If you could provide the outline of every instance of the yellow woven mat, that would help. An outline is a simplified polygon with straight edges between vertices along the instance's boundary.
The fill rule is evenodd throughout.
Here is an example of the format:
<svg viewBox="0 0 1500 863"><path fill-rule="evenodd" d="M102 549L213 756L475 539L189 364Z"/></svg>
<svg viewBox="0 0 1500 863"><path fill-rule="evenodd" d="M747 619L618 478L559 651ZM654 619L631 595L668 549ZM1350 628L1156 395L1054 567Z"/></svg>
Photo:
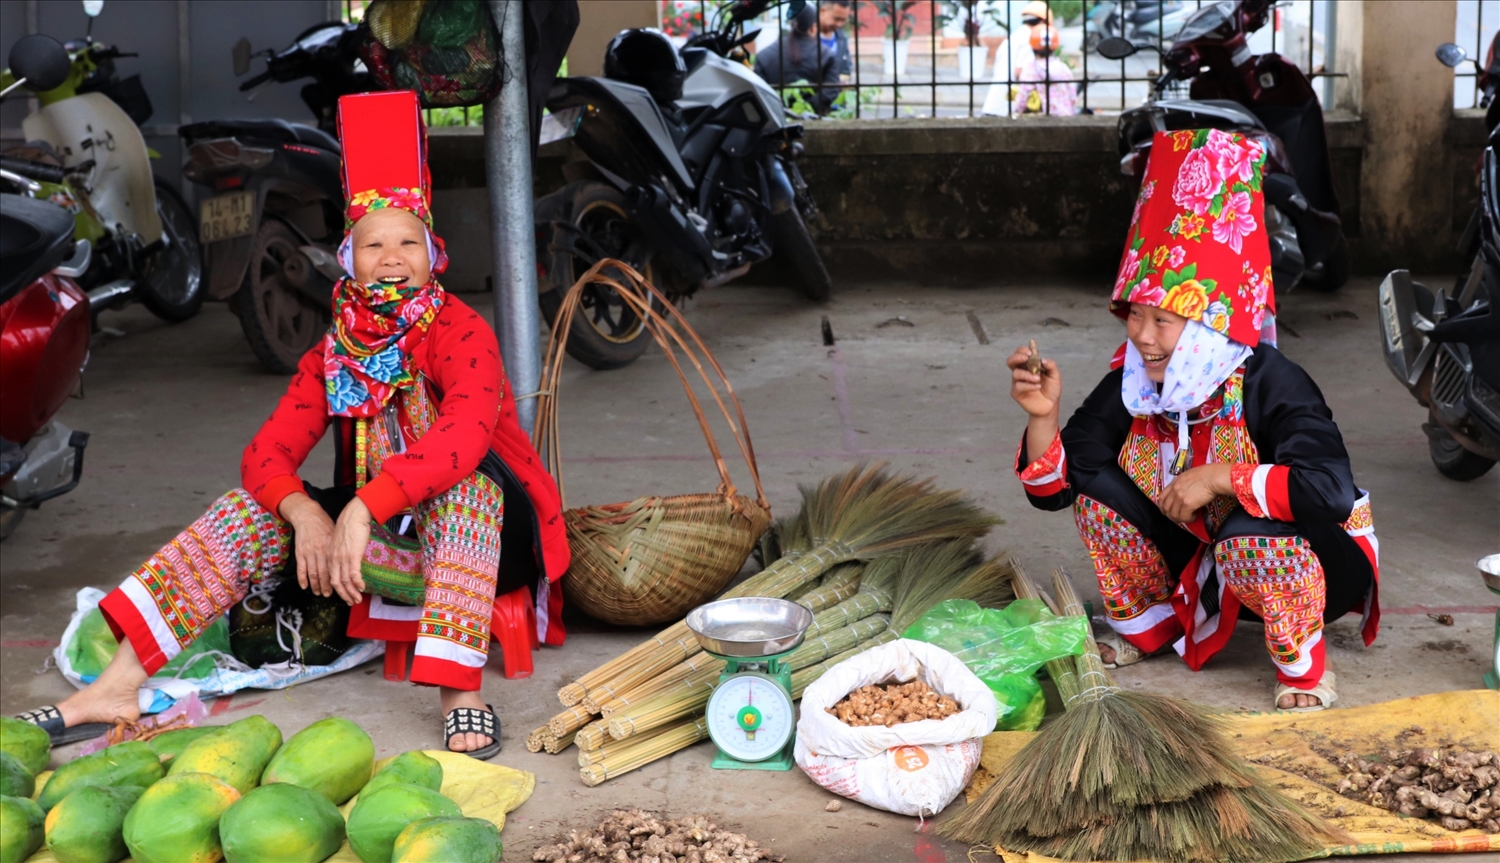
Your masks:
<svg viewBox="0 0 1500 863"><path fill-rule="evenodd" d="M535 777L532 773L476 760L461 753L430 750L424 753L439 761L443 768L444 778L441 793L456 802L465 816L489 820L503 831L507 813L517 808L532 795L535 785ZM338 852L328 859L328 863L361 863L346 840ZM56 858L44 847L27 859L25 863L57 863ZM358 796L339 808L346 820ZM45 783L44 777L50 777L50 771L37 777L38 793ZM375 762L374 768L377 772L393 759L389 758ZM121 863L131 863L129 858Z"/></svg>
<svg viewBox="0 0 1500 863"><path fill-rule="evenodd" d="M1435 694L1349 709L1340 708L1304 714L1256 713L1227 716L1229 734L1236 749L1286 794L1357 838L1356 844L1326 848L1318 857L1378 854L1500 851L1500 837L1475 830L1454 833L1426 820L1403 817L1341 796L1331 790L1342 776L1337 767L1316 753L1315 749L1361 754L1381 752L1394 748L1450 745L1500 752L1500 691L1478 690ZM965 793L972 802L1010 758L1033 737L1029 732L999 732L986 736L980 766ZM995 849L1006 863L1045 863L1054 859L1037 854L1015 853Z"/></svg>

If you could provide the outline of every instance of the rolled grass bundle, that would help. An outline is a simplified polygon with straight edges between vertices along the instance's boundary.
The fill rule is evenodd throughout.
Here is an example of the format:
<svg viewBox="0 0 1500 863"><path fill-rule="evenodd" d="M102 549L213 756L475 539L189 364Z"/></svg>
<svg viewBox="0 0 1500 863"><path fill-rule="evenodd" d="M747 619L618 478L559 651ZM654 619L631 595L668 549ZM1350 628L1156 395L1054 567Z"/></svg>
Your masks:
<svg viewBox="0 0 1500 863"><path fill-rule="evenodd" d="M580 768L580 776L584 785L592 787L674 753L708 737L706 717L699 717L672 726L663 733L631 741L605 756L598 762Z"/></svg>
<svg viewBox="0 0 1500 863"><path fill-rule="evenodd" d="M825 577L821 584L795 597L794 601L805 606L815 614L854 596L859 587L864 564L859 562L852 562L835 566Z"/></svg>
<svg viewBox="0 0 1500 863"><path fill-rule="evenodd" d="M706 669L710 669L716 674L724 668L725 664L723 660L706 653L699 653L637 687L618 697L599 702L597 712L605 718L621 710L640 703L674 686L684 680ZM585 699L585 705L591 704L591 699Z"/></svg>
<svg viewBox="0 0 1500 863"><path fill-rule="evenodd" d="M874 647L896 640L899 636L894 630L887 629L877 635L860 643L851 649L819 662L796 670L792 675L792 696L794 700L800 699L806 688L834 666Z"/></svg>
<svg viewBox="0 0 1500 863"><path fill-rule="evenodd" d="M551 733L547 724L529 731L523 743L528 751L533 753L540 752L543 748L543 742L544 736L550 737Z"/></svg>
<svg viewBox="0 0 1500 863"><path fill-rule="evenodd" d="M592 750L597 749L609 740L605 720L600 719L578 731L573 742L582 750Z"/></svg>
<svg viewBox="0 0 1500 863"><path fill-rule="evenodd" d="M719 675L703 673L687 679L671 689L643 702L639 706L618 712L607 719L606 727L611 738L621 740L667 725L704 709L719 681ZM848 649L888 629L889 616L877 615L828 633L805 643L783 661L793 671Z"/></svg>
<svg viewBox="0 0 1500 863"><path fill-rule="evenodd" d="M578 763L581 768L619 758L619 753L641 745L647 741L678 730L688 722L671 724L622 741L608 740L600 748L593 750L579 750ZM706 717L699 716L689 722L706 723Z"/></svg>
<svg viewBox="0 0 1500 863"><path fill-rule="evenodd" d="M755 596L782 598L792 594L839 563L866 560L947 539L982 537L999 520L968 501L957 491L936 489L932 481L892 474L884 464L857 467L827 479L814 488L802 490L804 503L798 519L813 545L805 552L794 551L774 562L762 572L725 592L720 598ZM558 691L564 706L575 706L597 689L609 689L609 697L623 693L698 652L698 645L681 621L650 640Z"/></svg>
<svg viewBox="0 0 1500 863"><path fill-rule="evenodd" d="M581 706L576 706L567 709L549 719L547 725L553 737L560 737L574 733L596 719L594 713Z"/></svg>
<svg viewBox="0 0 1500 863"><path fill-rule="evenodd" d="M1174 698L1121 691L1104 669L1092 639L1076 662L1077 682L1059 681L1065 689L1073 689L1065 714L1044 729L1010 761L975 803L938 827L940 834L954 839L1077 860L1158 860L1185 863L1210 860L1243 863L1305 859L1326 845L1349 840L1262 782L1247 766L1234 760L1220 724L1202 707ZM1082 615L1082 604L1061 569L1053 579L1064 613Z"/></svg>

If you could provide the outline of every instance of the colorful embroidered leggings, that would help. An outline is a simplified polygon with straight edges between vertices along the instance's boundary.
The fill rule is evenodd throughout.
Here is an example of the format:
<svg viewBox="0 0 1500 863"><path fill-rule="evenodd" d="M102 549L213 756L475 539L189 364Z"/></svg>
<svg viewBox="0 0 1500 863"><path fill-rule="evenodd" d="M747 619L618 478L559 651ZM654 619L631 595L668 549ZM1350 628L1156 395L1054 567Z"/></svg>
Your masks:
<svg viewBox="0 0 1500 863"><path fill-rule="evenodd" d="M495 594L503 513L502 491L491 479L477 473L416 508L417 540L398 537L374 524L362 571L368 592L422 607L411 681L477 691L488 650L489 625ZM101 609L118 638L129 638L148 674L160 669L245 595L251 585L280 572L291 559L292 529L239 488L222 496L205 513L148 560L101 602Z"/></svg>
<svg viewBox="0 0 1500 863"><path fill-rule="evenodd" d="M1276 666L1278 679L1288 685L1311 689L1322 677L1324 670L1324 647L1321 634L1323 626L1327 590L1324 570L1318 557L1303 537L1242 536L1225 540L1215 544L1214 553L1218 573L1242 604L1264 620L1266 646Z"/></svg>
<svg viewBox="0 0 1500 863"><path fill-rule="evenodd" d="M1075 521L1095 569L1108 621L1115 632L1143 651L1153 653L1180 637L1183 631L1172 610L1170 600L1176 585L1167 563L1153 542L1134 525L1113 509L1085 495L1079 495L1074 502Z"/></svg>

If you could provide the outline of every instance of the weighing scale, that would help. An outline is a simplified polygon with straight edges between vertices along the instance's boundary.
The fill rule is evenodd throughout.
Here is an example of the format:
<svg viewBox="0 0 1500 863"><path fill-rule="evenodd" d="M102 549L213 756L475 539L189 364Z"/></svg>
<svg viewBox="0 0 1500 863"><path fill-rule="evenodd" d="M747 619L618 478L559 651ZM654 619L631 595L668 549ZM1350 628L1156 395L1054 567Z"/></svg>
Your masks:
<svg viewBox="0 0 1500 863"><path fill-rule="evenodd" d="M791 669L782 661L799 646L814 616L806 607L786 600L756 597L721 600L698 607L687 615L686 623L705 651L727 662L708 704L706 718L709 734L718 749L712 768L785 771L792 768L796 716L791 691Z"/></svg>
<svg viewBox="0 0 1500 863"><path fill-rule="evenodd" d="M1500 596L1500 554L1494 554L1480 559L1476 564L1480 571L1486 587L1492 592ZM1493 665L1484 675L1484 684L1491 689L1500 689L1500 610L1497 610L1495 617L1494 654Z"/></svg>

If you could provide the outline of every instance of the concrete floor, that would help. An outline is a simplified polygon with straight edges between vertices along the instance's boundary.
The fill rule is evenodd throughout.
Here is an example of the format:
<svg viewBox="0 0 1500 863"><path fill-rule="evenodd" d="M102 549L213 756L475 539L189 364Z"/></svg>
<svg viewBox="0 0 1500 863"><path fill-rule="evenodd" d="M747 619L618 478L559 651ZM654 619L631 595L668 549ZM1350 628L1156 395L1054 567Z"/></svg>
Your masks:
<svg viewBox="0 0 1500 863"><path fill-rule="evenodd" d="M1010 469L1023 414L1008 398L1003 358L1028 336L1061 365L1070 407L1095 384L1122 338L1122 326L1106 312L1102 286L948 289L911 285L844 286L827 309L811 308L784 289L731 287L706 291L687 311L729 373L746 409L767 492L777 514L795 507L796 487L865 459L881 459L967 491L1006 519L986 544L1015 552L1033 574L1064 564L1090 597L1089 564L1067 515L1030 509ZM139 307L105 315L86 379L87 396L64 407L61 420L93 433L82 487L30 514L0 555L0 707L7 714L56 700L70 691L60 674L42 669L82 586L111 587L237 480L239 452L273 405L286 380L260 371L228 310L214 305L185 325L166 327ZM1330 626L1329 651L1347 705L1478 686L1489 652L1495 597L1484 590L1472 562L1500 549L1500 470L1467 485L1439 477L1428 460L1421 409L1388 373L1378 353L1373 280L1362 278L1332 297L1298 293L1283 299L1283 349L1317 378L1345 434L1358 481L1372 492L1382 555L1384 629L1373 649L1362 648L1353 620ZM559 709L554 694L561 685L639 640L641 635L579 624L566 647L535 653L535 676L504 681L496 654L485 689L505 723L503 763L537 773L537 793L512 817L505 832L509 860L523 860L563 823L580 827L615 805L644 806L677 815L702 811L799 861L963 861L967 850L914 830L917 822L852 804L826 814L827 795L798 773L711 773L706 743L595 789L580 785L573 757L525 753L522 736ZM563 386L563 423L569 500L575 505L712 489L717 478L668 363L650 354L628 369L598 374L571 363ZM435 694L382 680L376 663L343 676L281 692L243 692L224 705L226 720L261 711L289 733L333 712L353 717L372 733L382 754L442 745ZM1228 650L1201 674L1165 658L1120 672L1121 683L1247 711L1269 708L1273 675L1255 626L1242 626ZM317 451L304 476L326 478L332 453ZM824 313L838 341L829 349L819 335ZM1428 615L1452 613L1452 627Z"/></svg>

